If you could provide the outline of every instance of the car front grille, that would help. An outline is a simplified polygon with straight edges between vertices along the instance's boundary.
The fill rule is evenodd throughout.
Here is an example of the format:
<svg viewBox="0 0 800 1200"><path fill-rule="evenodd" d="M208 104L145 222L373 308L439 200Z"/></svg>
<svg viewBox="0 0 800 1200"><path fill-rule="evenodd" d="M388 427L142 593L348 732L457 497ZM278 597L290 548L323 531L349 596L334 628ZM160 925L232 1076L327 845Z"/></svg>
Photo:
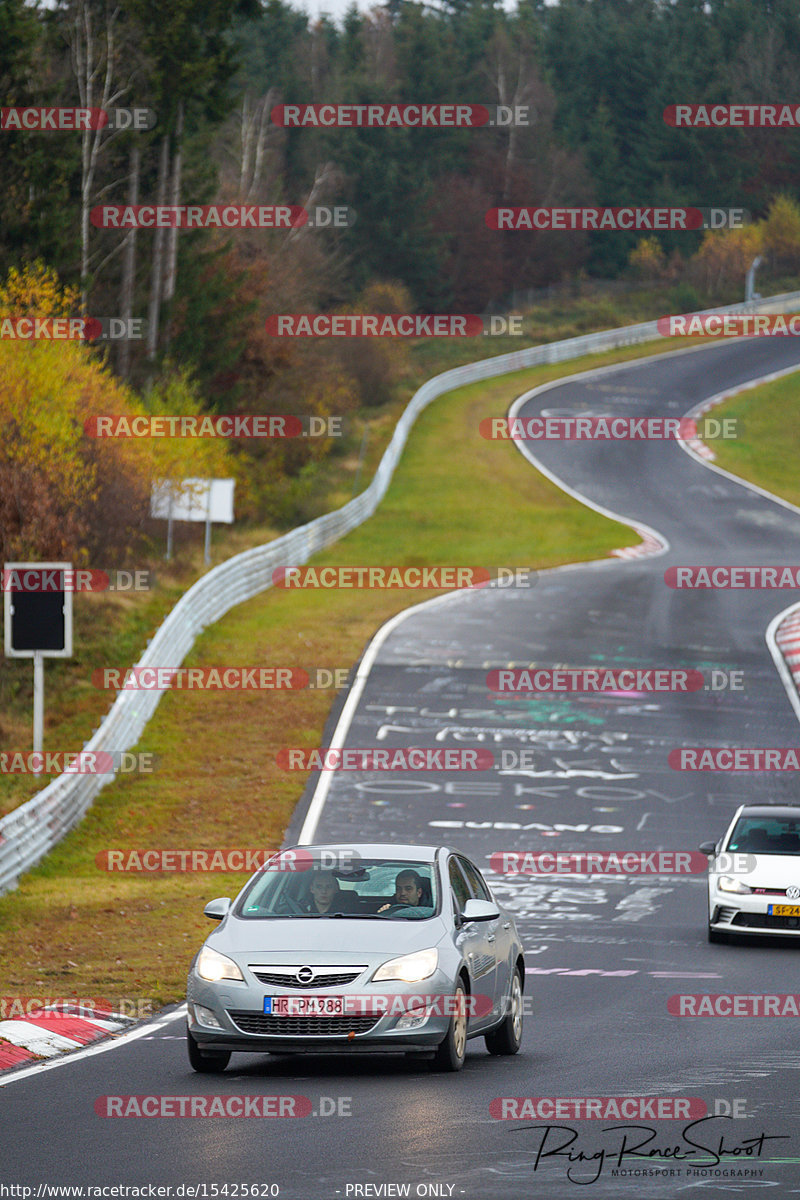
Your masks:
<svg viewBox="0 0 800 1200"><path fill-rule="evenodd" d="M346 1036L350 1033L362 1034L367 1032L377 1024L380 1018L372 1014L367 1015L321 1016L293 1016L282 1017L251 1011L228 1011L229 1017L242 1032L247 1034L302 1037L313 1036Z"/></svg>
<svg viewBox="0 0 800 1200"><path fill-rule="evenodd" d="M311 991L323 987L343 986L352 982L360 975L365 968L361 967L336 972L330 971L324 971L316 975L309 981L300 981L295 973L284 973L256 967L250 967L252 972L256 979L265 984L281 987L302 989Z"/></svg>
<svg viewBox="0 0 800 1200"><path fill-rule="evenodd" d="M800 918L762 914L738 912L731 922L733 927L751 928L779 930L789 930L800 933Z"/></svg>

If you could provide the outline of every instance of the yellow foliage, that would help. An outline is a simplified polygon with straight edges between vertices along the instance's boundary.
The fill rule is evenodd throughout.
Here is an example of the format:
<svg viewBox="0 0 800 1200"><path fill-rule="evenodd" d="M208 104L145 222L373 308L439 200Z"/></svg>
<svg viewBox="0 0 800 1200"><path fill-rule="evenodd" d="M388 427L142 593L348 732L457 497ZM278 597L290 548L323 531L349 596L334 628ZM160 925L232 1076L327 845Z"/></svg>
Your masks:
<svg viewBox="0 0 800 1200"><path fill-rule="evenodd" d="M629 267L642 279L660 278L665 272L666 266L666 257L657 237L645 237L640 239L636 246L629 255Z"/></svg>
<svg viewBox="0 0 800 1200"><path fill-rule="evenodd" d="M87 436L84 423L94 415L137 415L166 412L200 414L203 410L187 378L176 372L152 393L147 407L130 388L116 380L94 350L78 340L0 340L0 548L5 558L68 557L77 563L91 550L107 547L122 553L132 545L148 514L151 482L154 478L232 474L228 446L215 439L98 439ZM56 273L39 263L20 271L13 268L0 288L0 317L78 315L76 293L60 286Z"/></svg>
<svg viewBox="0 0 800 1200"><path fill-rule="evenodd" d="M763 231L761 224L755 223L744 227L720 231L707 231L693 261L698 264L703 272L705 285L709 290L713 290L739 280L744 285L745 276L753 260L762 250Z"/></svg>
<svg viewBox="0 0 800 1200"><path fill-rule="evenodd" d="M762 223L763 235L763 247L770 260L770 266L774 269L796 269L800 263L800 205L791 197L784 193L774 198L766 218Z"/></svg>

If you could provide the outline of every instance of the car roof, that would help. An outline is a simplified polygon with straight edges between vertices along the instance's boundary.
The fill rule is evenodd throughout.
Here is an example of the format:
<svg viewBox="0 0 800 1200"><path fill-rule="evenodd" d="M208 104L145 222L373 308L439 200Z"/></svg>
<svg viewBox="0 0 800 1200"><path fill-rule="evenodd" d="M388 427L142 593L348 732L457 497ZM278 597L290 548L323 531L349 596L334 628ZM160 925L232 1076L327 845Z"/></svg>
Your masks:
<svg viewBox="0 0 800 1200"><path fill-rule="evenodd" d="M800 820L800 806L780 805L744 805L741 809L740 816L755 817L786 817Z"/></svg>
<svg viewBox="0 0 800 1200"><path fill-rule="evenodd" d="M425 846L389 843L366 843L349 842L345 843L313 843L302 846L287 847L284 849L300 849L312 852L322 850L337 852L356 852L361 858L385 858L393 860L434 862L441 850L446 847L426 845Z"/></svg>

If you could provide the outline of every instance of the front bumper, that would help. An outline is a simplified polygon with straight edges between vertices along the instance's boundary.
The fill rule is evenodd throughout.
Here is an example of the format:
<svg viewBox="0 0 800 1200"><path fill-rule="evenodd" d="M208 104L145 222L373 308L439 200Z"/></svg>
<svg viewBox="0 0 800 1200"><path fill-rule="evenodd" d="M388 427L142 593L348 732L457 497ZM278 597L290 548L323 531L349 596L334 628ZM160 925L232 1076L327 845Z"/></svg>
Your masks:
<svg viewBox="0 0 800 1200"><path fill-rule="evenodd" d="M263 1013L264 994L298 996L298 991L267 984L255 989L251 984L213 983L203 981L191 970L187 990L188 1030L202 1049L244 1052L286 1051L319 1053L326 1051L350 1053L359 1050L433 1051L444 1039L450 1026L450 1017L444 1007L429 1009L410 1025L402 1024L404 1015L400 999L415 996L451 997L455 985L439 971L420 984L384 983L366 986L336 987L327 990L329 994L364 997L372 993L388 999L390 1011L385 1014L357 1011L341 1016L301 1016L279 1017ZM197 1005L210 1010L220 1027L212 1028L197 1011ZM325 995L327 991L310 989L311 994Z"/></svg>
<svg viewBox="0 0 800 1200"><path fill-rule="evenodd" d="M751 896L722 892L715 889L710 898L710 928L716 932L726 932L747 935L772 935L792 937L800 937L800 916L792 917L770 915L767 910L770 905L787 904L786 900L780 896Z"/></svg>

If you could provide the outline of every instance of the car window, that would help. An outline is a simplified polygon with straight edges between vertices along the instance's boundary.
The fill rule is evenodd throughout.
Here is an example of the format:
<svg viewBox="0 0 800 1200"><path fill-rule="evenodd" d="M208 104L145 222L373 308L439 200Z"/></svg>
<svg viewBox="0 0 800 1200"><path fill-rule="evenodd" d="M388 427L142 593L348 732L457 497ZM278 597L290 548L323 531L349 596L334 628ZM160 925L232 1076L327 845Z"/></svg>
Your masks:
<svg viewBox="0 0 800 1200"><path fill-rule="evenodd" d="M491 895L489 890L478 870L469 860L459 855L457 861L465 876L470 889L471 896L474 898L491 902Z"/></svg>
<svg viewBox="0 0 800 1200"><path fill-rule="evenodd" d="M470 898L469 889L465 879L458 866L455 858L451 857L449 861L449 878L457 912L462 913L466 902Z"/></svg>
<svg viewBox="0 0 800 1200"><path fill-rule="evenodd" d="M423 920L432 917L439 908L435 873L430 863L385 859L360 860L353 869L329 868L325 861L312 856L312 861L302 869L287 869L279 858L273 859L255 875L237 901L234 915L247 919L328 917L336 914L363 919L400 920ZM398 904L399 881L410 879L416 884L413 905L403 896Z"/></svg>
<svg viewBox="0 0 800 1200"><path fill-rule="evenodd" d="M784 855L800 855L800 822L796 818L760 816L741 816L738 821L729 840L727 849L739 852Z"/></svg>

